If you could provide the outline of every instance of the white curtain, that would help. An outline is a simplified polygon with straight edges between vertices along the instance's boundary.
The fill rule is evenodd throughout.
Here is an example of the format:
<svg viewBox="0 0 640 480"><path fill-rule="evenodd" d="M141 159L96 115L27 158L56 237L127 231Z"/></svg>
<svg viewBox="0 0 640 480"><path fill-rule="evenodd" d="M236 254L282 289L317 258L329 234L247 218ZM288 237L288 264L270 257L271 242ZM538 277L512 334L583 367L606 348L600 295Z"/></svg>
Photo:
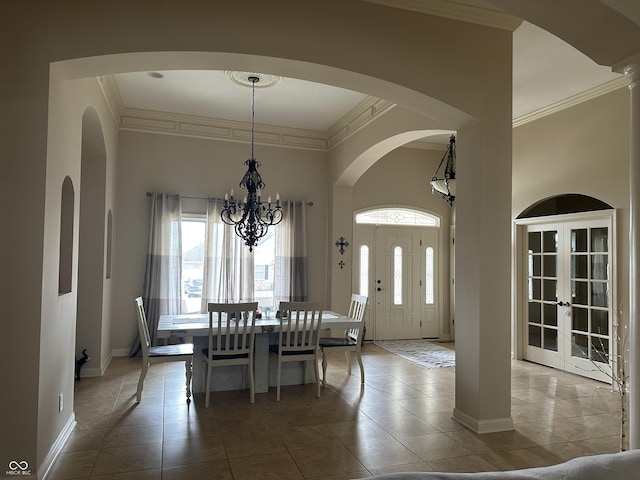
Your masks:
<svg viewBox="0 0 640 480"><path fill-rule="evenodd" d="M306 214L306 206L305 202L283 201L283 220L275 229L275 277L274 290L275 304L278 305L280 301L308 301L307 263Z"/></svg>
<svg viewBox="0 0 640 480"><path fill-rule="evenodd" d="M152 198L151 213L143 292L143 301L151 339L153 345L157 345L157 327L160 315L181 313L181 268L182 263L181 232L181 199L179 195L170 195L162 193L153 193ZM140 347L140 339L136 338L131 350L131 355L135 355Z"/></svg>
<svg viewBox="0 0 640 480"><path fill-rule="evenodd" d="M232 303L253 301L254 295L254 260L253 255L243 243L242 239L236 235L233 227L222 222L220 214L223 203L221 199L209 198L207 204L207 211L204 253L204 268L203 291L201 307L202 312L207 312L207 303L212 302Z"/></svg>

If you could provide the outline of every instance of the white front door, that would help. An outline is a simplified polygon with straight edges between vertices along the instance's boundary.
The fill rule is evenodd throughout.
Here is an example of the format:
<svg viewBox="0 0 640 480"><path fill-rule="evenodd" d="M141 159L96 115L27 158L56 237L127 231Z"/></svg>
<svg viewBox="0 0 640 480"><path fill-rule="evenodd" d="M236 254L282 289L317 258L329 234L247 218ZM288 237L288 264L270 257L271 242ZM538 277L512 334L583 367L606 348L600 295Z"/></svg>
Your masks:
<svg viewBox="0 0 640 480"><path fill-rule="evenodd" d="M396 227L378 226L375 230L375 235L373 300L375 311L375 339L438 338L440 329L439 313L437 297L439 289L437 284L438 230L412 227Z"/></svg>
<svg viewBox="0 0 640 480"><path fill-rule="evenodd" d="M611 342L613 316L610 260L612 256L611 222L607 219L593 220L569 221L528 226L526 239L527 251L526 287L527 293L526 326L524 333L526 343L525 358L532 361L604 381L608 381L610 373L610 362L615 349Z"/></svg>

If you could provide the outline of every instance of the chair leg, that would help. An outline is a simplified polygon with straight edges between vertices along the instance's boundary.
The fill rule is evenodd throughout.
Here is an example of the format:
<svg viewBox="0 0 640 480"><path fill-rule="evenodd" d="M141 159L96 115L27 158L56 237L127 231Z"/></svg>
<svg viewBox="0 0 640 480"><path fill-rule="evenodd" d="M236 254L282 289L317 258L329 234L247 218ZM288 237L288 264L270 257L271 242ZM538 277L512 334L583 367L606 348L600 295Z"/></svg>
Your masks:
<svg viewBox="0 0 640 480"><path fill-rule="evenodd" d="M208 363L207 370L207 374L205 392L205 408L209 407L210 400L211 368L212 370L211 360L209 359L207 363Z"/></svg>
<svg viewBox="0 0 640 480"><path fill-rule="evenodd" d="M255 384L253 366L253 359L250 359L248 366L249 376L250 399L250 403L254 404L255 398L255 393L254 395L255 388Z"/></svg>
<svg viewBox="0 0 640 480"><path fill-rule="evenodd" d="M185 363L185 367L186 371L185 373L186 377L186 390L187 402L190 402L191 394L192 369L192 361L188 359Z"/></svg>
<svg viewBox="0 0 640 480"><path fill-rule="evenodd" d="M318 359L316 355L313 363L314 363L315 378L316 382L317 390L317 397L320 398L320 393L321 389L319 373L318 364ZM316 354L317 355L317 351Z"/></svg>
<svg viewBox="0 0 640 480"><path fill-rule="evenodd" d="M281 359L281 355L279 352L278 356L278 360L277 381L277 401L280 401L280 394L281 374L281 368L282 364Z"/></svg>
<svg viewBox="0 0 640 480"><path fill-rule="evenodd" d="M136 397L136 402L140 404L144 380L146 376L149 365L148 362L143 362L142 368L138 383Z"/></svg>
<svg viewBox="0 0 640 480"><path fill-rule="evenodd" d="M326 354L324 349L322 349L322 386L326 388L326 371L327 367Z"/></svg>
<svg viewBox="0 0 640 480"><path fill-rule="evenodd" d="M348 375L351 375L351 357L350 352L351 351L347 350L345 352L347 364L347 369Z"/></svg>
<svg viewBox="0 0 640 480"><path fill-rule="evenodd" d="M357 352L356 354L358 363L359 363L361 375L361 384L364 385L365 381L365 375L364 368L360 352Z"/></svg>

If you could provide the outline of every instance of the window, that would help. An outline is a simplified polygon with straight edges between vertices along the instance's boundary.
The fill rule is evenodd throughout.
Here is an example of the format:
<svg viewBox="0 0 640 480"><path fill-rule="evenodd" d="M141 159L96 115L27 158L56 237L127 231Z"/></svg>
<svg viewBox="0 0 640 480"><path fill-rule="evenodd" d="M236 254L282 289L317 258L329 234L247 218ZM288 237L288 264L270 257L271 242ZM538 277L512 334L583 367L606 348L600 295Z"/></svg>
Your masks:
<svg viewBox="0 0 640 480"><path fill-rule="evenodd" d="M274 311L278 309L274 304L274 294L275 236L274 234L276 226L268 229L267 234L262 238L254 249L254 300L258 302L259 307L263 312L267 307Z"/></svg>
<svg viewBox="0 0 640 480"><path fill-rule="evenodd" d="M394 252L393 261L393 270L394 274L393 281L394 288L393 295L393 301L394 305L402 305L402 264L403 256L402 247L396 246L393 251Z"/></svg>
<svg viewBox="0 0 640 480"><path fill-rule="evenodd" d="M201 299L203 290L204 256L205 228L206 224L203 216L183 217L182 224L182 281L181 281L183 292L183 313L201 312Z"/></svg>
<svg viewBox="0 0 640 480"><path fill-rule="evenodd" d="M425 270L425 304L431 305L435 303L434 298L434 248L430 246L426 250L425 257L426 261Z"/></svg>
<svg viewBox="0 0 640 480"><path fill-rule="evenodd" d="M414 210L402 208L380 208L382 209L371 210L356 214L356 223L361 224L366 224L406 226L427 226L440 227L440 219L436 216Z"/></svg>
<svg viewBox="0 0 640 480"><path fill-rule="evenodd" d="M369 247L366 245L360 245L360 264L359 287L359 294L368 297L369 277Z"/></svg>

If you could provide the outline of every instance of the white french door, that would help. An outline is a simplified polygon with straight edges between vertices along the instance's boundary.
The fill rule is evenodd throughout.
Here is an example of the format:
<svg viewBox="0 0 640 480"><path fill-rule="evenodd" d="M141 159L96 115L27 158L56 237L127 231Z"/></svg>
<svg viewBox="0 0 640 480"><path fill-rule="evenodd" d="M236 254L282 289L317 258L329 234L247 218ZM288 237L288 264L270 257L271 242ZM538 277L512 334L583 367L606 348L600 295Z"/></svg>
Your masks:
<svg viewBox="0 0 640 480"><path fill-rule="evenodd" d="M612 286L612 221L606 219L568 221L527 226L526 243L526 301L524 338L526 359L574 373L608 382L608 375L602 371L610 373L610 364L615 346L611 343L614 298Z"/></svg>

